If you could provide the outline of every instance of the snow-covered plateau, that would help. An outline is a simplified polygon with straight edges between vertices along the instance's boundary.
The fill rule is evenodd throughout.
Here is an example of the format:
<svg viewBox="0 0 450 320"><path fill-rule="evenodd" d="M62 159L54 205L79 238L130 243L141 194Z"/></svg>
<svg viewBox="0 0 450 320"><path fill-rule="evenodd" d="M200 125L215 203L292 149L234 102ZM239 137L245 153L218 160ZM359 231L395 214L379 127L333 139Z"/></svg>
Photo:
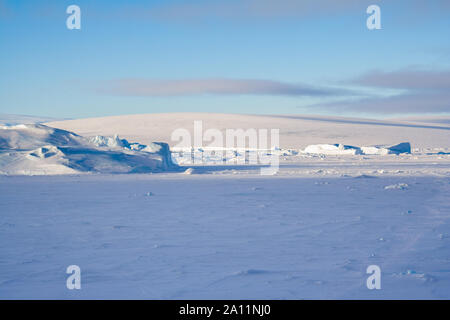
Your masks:
<svg viewBox="0 0 450 320"><path fill-rule="evenodd" d="M8 124L0 127L0 299L331 299L450 299L450 128L447 122L430 119L376 120L315 116L268 116L200 114L135 115L61 121L42 124ZM192 158L203 160L190 165L181 161L179 150L171 154L168 148L177 149L170 135L177 127L192 130L195 120L202 120L205 129L248 128L280 129L280 147L264 151L279 156L279 171L271 176L260 175L260 165L239 162L239 151L219 164L203 148L191 149ZM66 268L75 264L81 269L81 289L68 290ZM368 290L366 269L373 264L381 269L381 289Z"/></svg>

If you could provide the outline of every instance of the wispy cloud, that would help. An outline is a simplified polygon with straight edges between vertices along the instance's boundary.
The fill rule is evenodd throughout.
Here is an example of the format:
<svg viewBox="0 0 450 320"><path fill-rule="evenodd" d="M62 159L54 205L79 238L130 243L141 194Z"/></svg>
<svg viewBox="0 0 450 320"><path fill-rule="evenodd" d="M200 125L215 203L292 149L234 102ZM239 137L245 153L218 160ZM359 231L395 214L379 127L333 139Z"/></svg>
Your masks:
<svg viewBox="0 0 450 320"><path fill-rule="evenodd" d="M341 101L314 105L313 107L317 109L326 111L351 112L364 112L384 114L409 113L450 113L450 70L445 70L441 71L431 70L409 69L390 72L373 71L351 80L349 83L356 85L375 88L396 89L402 89L402 93L390 96L374 97L367 97L362 99Z"/></svg>
<svg viewBox="0 0 450 320"><path fill-rule="evenodd" d="M441 93L406 94L379 98L368 98L360 100L350 101L344 101L321 104L314 105L308 107L316 110L343 113L353 112L358 113L385 114L405 114L412 113L421 114L444 113L450 113L450 94L441 92Z"/></svg>
<svg viewBox="0 0 450 320"><path fill-rule="evenodd" d="M341 89L316 87L304 84L295 84L269 80L248 79L208 78L203 79L165 80L143 79L121 79L103 82L97 89L98 93L115 95L132 96L168 96L203 95L207 94L214 95L273 95L296 96L317 96L321 97L348 94L349 92Z"/></svg>
<svg viewBox="0 0 450 320"><path fill-rule="evenodd" d="M373 71L365 74L351 81L354 84L367 86L400 89L423 90L450 90L450 71L448 70L443 71L425 70L403 70L391 72Z"/></svg>
<svg viewBox="0 0 450 320"><path fill-rule="evenodd" d="M131 78L105 81L96 87L97 93L110 95L127 96L166 97L199 95L264 95L325 98L325 102L307 107L322 111L385 114L420 113L450 113L450 70L441 71L410 68L391 72L373 71L341 83L353 87L357 86L361 90L354 90L331 87L320 87L302 83L291 83L260 79L236 79L222 78L182 79L164 80ZM397 89L398 94L385 95L364 94L369 88L372 92L378 89Z"/></svg>

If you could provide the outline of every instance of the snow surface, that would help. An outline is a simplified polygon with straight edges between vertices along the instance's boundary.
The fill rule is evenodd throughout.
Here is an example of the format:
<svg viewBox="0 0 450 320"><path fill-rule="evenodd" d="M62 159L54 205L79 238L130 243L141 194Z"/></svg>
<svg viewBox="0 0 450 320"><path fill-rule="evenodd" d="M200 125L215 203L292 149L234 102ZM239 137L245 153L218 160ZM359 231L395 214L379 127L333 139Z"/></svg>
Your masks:
<svg viewBox="0 0 450 320"><path fill-rule="evenodd" d="M30 168L30 163L73 170L70 175L28 176L0 175L0 299L26 298L99 299L241 299L381 299L450 299L450 128L442 123L436 123L306 116L264 116L197 114L157 114L124 116L56 122L47 125L69 132L41 126L1 129L0 169L21 174L20 168ZM170 163L168 145L151 142L160 140L174 146L169 136L177 127L192 130L193 120L203 120L204 129L279 128L281 148L266 151L280 156L280 171L274 176L260 176L261 165L241 163L242 151L236 150L235 154L219 163L207 147L191 150L193 158L204 159L203 163L185 163L175 170L122 175L102 174L79 174L83 172L110 172L112 167L121 172L137 172L129 169L157 156L159 166L165 160ZM74 264L81 267L82 290L66 289L66 267ZM381 290L368 290L366 285L368 265L379 265L382 271ZM333 145L338 149L362 150L344 154L305 153L304 149L310 145ZM411 153L383 151L407 140L411 144ZM181 160L179 150L171 155L175 161ZM64 165L64 159L77 165Z"/></svg>
<svg viewBox="0 0 450 320"><path fill-rule="evenodd" d="M332 178L320 177L301 178L289 176L263 177L242 172L235 167L235 175L185 175L181 173L150 175L107 175L11 177L0 177L0 298L123 299L306 299L342 298L450 299L450 177L361 176ZM367 290L366 285L366 267L375 264L382 269L382 290ZM81 290L66 290L66 267L75 264L81 267ZM403 183L409 188L384 188Z"/></svg>

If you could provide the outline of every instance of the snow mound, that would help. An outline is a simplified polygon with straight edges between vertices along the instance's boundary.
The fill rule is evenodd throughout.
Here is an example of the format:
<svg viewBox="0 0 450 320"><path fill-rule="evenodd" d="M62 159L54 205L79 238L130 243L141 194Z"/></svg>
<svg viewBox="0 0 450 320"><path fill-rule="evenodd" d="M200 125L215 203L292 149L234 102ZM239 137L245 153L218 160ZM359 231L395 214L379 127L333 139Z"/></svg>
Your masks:
<svg viewBox="0 0 450 320"><path fill-rule="evenodd" d="M402 190L408 189L409 185L405 183L396 183L398 184L389 185L384 187L385 190L393 189L397 189Z"/></svg>
<svg viewBox="0 0 450 320"><path fill-rule="evenodd" d="M127 140L121 139L116 135L112 137L98 136L90 139L82 137L71 132L38 124L28 125L0 126L0 174L13 175L43 175L89 173L136 173L159 172L170 170L178 167L172 162L169 146L164 143L152 142L149 146L136 143L129 144Z"/></svg>
<svg viewBox="0 0 450 320"><path fill-rule="evenodd" d="M21 125L7 126L0 126L0 149L28 150L38 148L47 145L53 145L57 146L64 145L81 145L83 138L74 133L67 131L46 126L39 124L19 124Z"/></svg>
<svg viewBox="0 0 450 320"><path fill-rule="evenodd" d="M396 145L390 146L384 146L380 145L376 146L360 147L351 146L340 144L324 144L310 145L306 147L302 152L312 154L337 155L379 155L396 154L411 153L411 146L409 142L405 142Z"/></svg>

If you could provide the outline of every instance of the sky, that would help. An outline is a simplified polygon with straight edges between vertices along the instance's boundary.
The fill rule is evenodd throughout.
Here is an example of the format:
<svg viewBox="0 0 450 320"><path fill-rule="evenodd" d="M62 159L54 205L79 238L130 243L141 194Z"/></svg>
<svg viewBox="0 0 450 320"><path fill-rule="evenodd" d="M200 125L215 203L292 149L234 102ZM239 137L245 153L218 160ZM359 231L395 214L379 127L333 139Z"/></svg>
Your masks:
<svg viewBox="0 0 450 320"><path fill-rule="evenodd" d="M381 118L417 115L450 115L450 0L239 0L139 0L117 1L95 0L48 1L42 0L0 0L0 113L21 114L61 118L78 118L126 114L176 112L206 112L264 114L317 114ZM374 4L379 5L382 29L368 30L366 23L368 18L367 7ZM81 29L68 29L65 22L70 15L66 11L69 5L77 5L81 11Z"/></svg>

